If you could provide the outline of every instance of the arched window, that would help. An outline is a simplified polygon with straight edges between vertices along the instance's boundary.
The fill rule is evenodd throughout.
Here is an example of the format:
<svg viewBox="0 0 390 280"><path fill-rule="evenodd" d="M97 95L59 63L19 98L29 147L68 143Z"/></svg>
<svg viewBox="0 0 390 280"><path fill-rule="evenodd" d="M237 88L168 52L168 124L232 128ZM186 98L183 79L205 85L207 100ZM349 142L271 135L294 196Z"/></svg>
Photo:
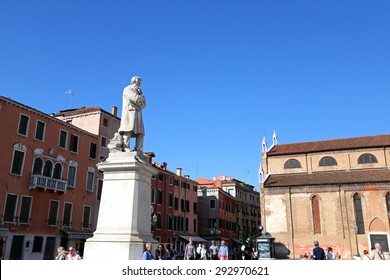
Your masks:
<svg viewBox="0 0 390 280"><path fill-rule="evenodd" d="M321 159L319 163L319 166L333 166L337 165L337 164L336 160L332 157L328 156L326 156L322 158Z"/></svg>
<svg viewBox="0 0 390 280"><path fill-rule="evenodd" d="M43 176L50 177L52 176L53 163L49 160L48 159L45 163L43 170Z"/></svg>
<svg viewBox="0 0 390 280"><path fill-rule="evenodd" d="M367 153L362 155L358 158L358 164L373 163L377 163L377 161L376 157L372 154Z"/></svg>
<svg viewBox="0 0 390 280"><path fill-rule="evenodd" d="M299 161L294 159L290 159L285 162L284 167L285 169L296 168L301 168L301 165Z"/></svg>
<svg viewBox="0 0 390 280"><path fill-rule="evenodd" d="M40 158L36 158L34 162L33 170L33 174L37 174L41 175L42 173L43 164L43 160Z"/></svg>
<svg viewBox="0 0 390 280"><path fill-rule="evenodd" d="M60 163L56 163L54 168L53 177L53 178L57 179L61 179L62 169L62 165Z"/></svg>
<svg viewBox="0 0 390 280"><path fill-rule="evenodd" d="M365 233L364 224L363 214L361 198L360 194L356 193L355 193L353 197L354 208L356 225L357 227L357 233L359 234L363 234Z"/></svg>
<svg viewBox="0 0 390 280"><path fill-rule="evenodd" d="M321 234L321 228L320 211L319 200L318 196L313 196L311 200L312 208L313 227L314 234Z"/></svg>

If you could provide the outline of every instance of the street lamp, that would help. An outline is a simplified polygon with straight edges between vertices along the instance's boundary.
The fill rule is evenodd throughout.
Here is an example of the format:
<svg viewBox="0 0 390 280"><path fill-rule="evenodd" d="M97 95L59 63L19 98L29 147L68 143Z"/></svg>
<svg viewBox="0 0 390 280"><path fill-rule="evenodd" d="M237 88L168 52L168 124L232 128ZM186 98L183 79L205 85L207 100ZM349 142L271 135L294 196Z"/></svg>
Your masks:
<svg viewBox="0 0 390 280"><path fill-rule="evenodd" d="M357 252L356 257L360 258L361 257L359 252L358 241L357 235L358 233L358 227L356 223L353 227L354 228L356 243L356 248Z"/></svg>

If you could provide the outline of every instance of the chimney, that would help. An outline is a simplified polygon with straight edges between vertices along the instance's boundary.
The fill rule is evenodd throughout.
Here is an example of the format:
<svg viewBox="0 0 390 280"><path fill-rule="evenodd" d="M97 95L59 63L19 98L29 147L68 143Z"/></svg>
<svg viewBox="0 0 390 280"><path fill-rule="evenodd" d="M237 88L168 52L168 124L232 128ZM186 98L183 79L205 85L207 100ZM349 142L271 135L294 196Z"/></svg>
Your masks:
<svg viewBox="0 0 390 280"><path fill-rule="evenodd" d="M115 117L117 117L117 110L118 110L117 106L114 106L113 104L111 114Z"/></svg>
<svg viewBox="0 0 390 280"><path fill-rule="evenodd" d="M182 176L182 168L176 168L176 175L178 176Z"/></svg>
<svg viewBox="0 0 390 280"><path fill-rule="evenodd" d="M162 163L162 168L163 170L167 170L167 163L165 162Z"/></svg>

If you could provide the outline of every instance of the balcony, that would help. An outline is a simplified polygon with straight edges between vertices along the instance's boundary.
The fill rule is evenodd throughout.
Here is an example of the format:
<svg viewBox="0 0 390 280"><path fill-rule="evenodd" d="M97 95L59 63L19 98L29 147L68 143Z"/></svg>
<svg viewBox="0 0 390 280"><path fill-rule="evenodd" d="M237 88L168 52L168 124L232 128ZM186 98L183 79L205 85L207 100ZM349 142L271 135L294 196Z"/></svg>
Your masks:
<svg viewBox="0 0 390 280"><path fill-rule="evenodd" d="M29 190L32 189L38 188L46 190L48 190L56 192L60 192L65 193L67 188L67 181L53 178L45 177L41 175L33 174L35 175L31 175L30 180L29 187L28 185Z"/></svg>

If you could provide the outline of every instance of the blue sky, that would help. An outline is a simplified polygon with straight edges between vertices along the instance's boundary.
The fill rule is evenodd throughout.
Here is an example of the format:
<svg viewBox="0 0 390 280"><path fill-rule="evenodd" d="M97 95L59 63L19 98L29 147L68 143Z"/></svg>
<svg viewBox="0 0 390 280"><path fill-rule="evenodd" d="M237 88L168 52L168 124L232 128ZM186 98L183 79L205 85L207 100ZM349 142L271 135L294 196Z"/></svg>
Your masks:
<svg viewBox="0 0 390 280"><path fill-rule="evenodd" d="M270 146L274 129L280 144L382 134L389 134L390 72L390 1L300 0L254 0L240 1L218 0L161 0L63 1L41 0L2 0L0 4L0 94L47 113L53 113L73 107L98 106L110 112L112 104L121 108L122 91L134 74L143 78L142 89L148 102L143 115L146 130L145 151L155 151L157 162L167 161L169 171L180 167L194 179L201 177L210 178L224 174L257 186L257 173L261 158L261 144L264 134ZM72 97L65 93L69 88L74 92Z"/></svg>

